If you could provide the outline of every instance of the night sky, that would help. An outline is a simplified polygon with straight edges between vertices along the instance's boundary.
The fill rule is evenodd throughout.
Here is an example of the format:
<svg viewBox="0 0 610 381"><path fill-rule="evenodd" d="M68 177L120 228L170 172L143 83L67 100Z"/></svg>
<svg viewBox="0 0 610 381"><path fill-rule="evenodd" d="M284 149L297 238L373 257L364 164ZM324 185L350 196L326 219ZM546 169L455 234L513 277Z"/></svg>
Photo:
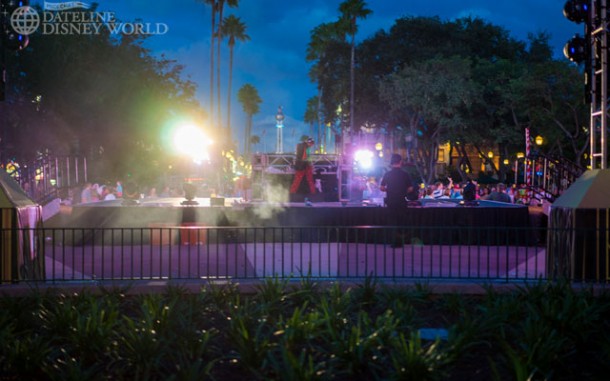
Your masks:
<svg viewBox="0 0 610 381"><path fill-rule="evenodd" d="M275 114L278 106L282 105L286 115L284 135L284 151L292 151L296 140L310 129L302 121L307 99L316 95L315 86L308 79L309 64L304 60L311 30L321 23L337 21L339 0L241 0L238 8L225 8L224 16L235 14L246 24L250 41L236 44L233 77L232 121L235 140L242 141L238 134L245 126L245 116L236 96L237 90L247 82L256 87L263 101L260 112L254 116L253 134L266 136L266 145L259 144L258 150L274 151L275 145ZM367 6L374 12L359 23L358 41L367 38L380 29L388 30L396 19L403 16L439 16L443 21L468 16L477 16L509 30L513 37L524 41L528 33L549 32L557 57L562 57L563 44L577 32L582 34L583 26L572 23L562 15L564 0L367 0ZM139 19L145 22L168 24L168 33L150 38L146 45L156 54L163 54L185 66L185 75L198 84L198 99L207 110L209 86L210 7L192 0L98 0L99 11L115 12L117 18L124 21ZM226 104L227 69L224 69L222 104ZM228 48L227 55L221 58L228 64ZM31 1L34 5L43 1Z"/></svg>

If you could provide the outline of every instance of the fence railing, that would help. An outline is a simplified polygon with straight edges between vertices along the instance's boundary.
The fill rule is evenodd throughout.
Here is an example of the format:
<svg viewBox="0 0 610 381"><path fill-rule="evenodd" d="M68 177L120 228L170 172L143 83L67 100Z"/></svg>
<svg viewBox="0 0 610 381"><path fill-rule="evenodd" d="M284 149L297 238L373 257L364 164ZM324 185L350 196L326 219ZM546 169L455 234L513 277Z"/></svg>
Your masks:
<svg viewBox="0 0 610 381"><path fill-rule="evenodd" d="M2 230L1 283L38 281L51 282L119 280L148 280L259 279L267 277L306 277L330 279L352 279L370 276L392 279L452 279L505 281L547 278L549 257L546 251L547 229L518 228L428 227L229 227L162 226L150 228L121 228L101 229L79 228Z"/></svg>

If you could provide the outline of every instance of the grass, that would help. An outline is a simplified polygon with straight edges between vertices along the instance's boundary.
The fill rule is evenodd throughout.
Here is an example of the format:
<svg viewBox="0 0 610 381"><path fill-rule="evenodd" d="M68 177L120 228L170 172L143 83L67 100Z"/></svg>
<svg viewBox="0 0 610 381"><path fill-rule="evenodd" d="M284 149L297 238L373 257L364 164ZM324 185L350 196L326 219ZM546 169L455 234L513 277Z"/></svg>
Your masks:
<svg viewBox="0 0 610 381"><path fill-rule="evenodd" d="M541 283L498 294L491 288L483 295L432 294L426 284L407 289L379 285L371 278L359 285L348 287L337 284L325 288L308 278L299 285L280 279L270 279L262 283L254 294L242 295L234 284L204 287L195 295L177 287L169 287L164 294L128 295L127 289L102 289L102 293L33 293L26 297L0 297L0 379L61 380L200 380L204 379L297 380L605 380L610 370L610 296L605 293L596 295L590 290L575 290L566 283ZM420 328L442 328L448 331L447 339L423 339L419 333Z"/></svg>

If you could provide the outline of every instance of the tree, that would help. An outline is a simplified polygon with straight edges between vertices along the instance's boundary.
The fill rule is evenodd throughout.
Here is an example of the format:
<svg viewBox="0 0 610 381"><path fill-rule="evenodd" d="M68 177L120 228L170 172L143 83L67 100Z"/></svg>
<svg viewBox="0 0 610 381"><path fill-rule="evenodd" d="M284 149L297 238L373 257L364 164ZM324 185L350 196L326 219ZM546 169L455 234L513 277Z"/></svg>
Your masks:
<svg viewBox="0 0 610 381"><path fill-rule="evenodd" d="M221 107L220 105L221 101L221 87L220 83L221 75L220 69L221 47L221 42L223 34L222 28L223 26L222 20L223 20L224 5L226 4L230 7L237 7L239 0L217 0L217 10L219 23L217 29L216 34L217 52L216 57L217 61L216 64L217 100L217 104L218 126L222 128ZM231 139L230 135L224 135L230 140Z"/></svg>
<svg viewBox="0 0 610 381"><path fill-rule="evenodd" d="M8 65L13 104L1 104L1 112L10 121L11 138L9 142L3 136L3 144L11 147L10 155L28 159L44 152L55 156L72 154L87 156L89 173L101 179L124 178L129 174L146 179L153 179L164 169L163 162L170 159L169 152L164 149L163 126L177 115L202 115L202 110L195 98L195 87L193 83L182 79L182 67L163 57L155 59L143 45L145 37L136 35L111 36L103 27L100 34L84 35L34 35L37 43L18 53L10 56ZM21 129L13 131L13 126Z"/></svg>
<svg viewBox="0 0 610 381"><path fill-rule="evenodd" d="M255 146L259 144L261 140L259 136L257 135L252 135L250 138L250 144Z"/></svg>
<svg viewBox="0 0 610 381"><path fill-rule="evenodd" d="M568 62L550 61L524 66L521 75L511 80L499 95L505 106L506 121L512 122L512 128L520 134L518 138L522 151L525 127L529 127L532 136L541 135L545 137L547 154L551 156L566 158L581 166L583 155L589 146L588 131L589 117L587 108L583 101L583 93L582 76L576 67Z"/></svg>
<svg viewBox="0 0 610 381"><path fill-rule="evenodd" d="M216 16L218 9L218 0L197 0L198 2L206 4L210 6L211 10L211 20L210 27L211 25L210 42L210 67L209 90L209 117L213 120L214 110L214 58L215 36L216 20Z"/></svg>
<svg viewBox="0 0 610 381"><path fill-rule="evenodd" d="M319 120L319 112L318 108L319 104L319 100L317 96L313 96L307 100L307 107L305 113L303 117L304 118L304 122L309 124L310 128L310 136L314 136L314 126ZM317 128L317 141L319 146L323 147L320 131L320 127L318 123Z"/></svg>
<svg viewBox="0 0 610 381"><path fill-rule="evenodd" d="M336 23L325 23L318 26L312 30L310 40L307 47L306 60L310 62L314 62L309 72L309 76L311 81L317 84L318 96L317 94L316 116L318 128L322 125L334 122L335 116L324 112L323 101L325 78L327 72L329 71L325 65L327 61L326 56L327 52L332 52L331 48L343 43L342 42L338 32ZM327 145L326 129L323 138L323 144ZM328 102L328 104L333 104L336 102ZM334 112L335 107L331 108Z"/></svg>
<svg viewBox="0 0 610 381"><path fill-rule="evenodd" d="M260 111L260 104L262 101L255 87L250 84L244 84L238 92L238 100L242 105L242 107L247 116L244 144L244 156L247 156L250 152L250 146L251 140L250 140L252 125L252 116Z"/></svg>
<svg viewBox="0 0 610 381"><path fill-rule="evenodd" d="M480 96L480 91L472 76L471 63L469 59L454 57L446 59L440 58L430 60L411 66L407 66L399 73L389 75L381 85L381 98L388 103L391 111L401 111L406 110L411 116L409 126L411 134L418 137L419 148L417 164L427 183L433 182L437 175L435 166L438 155L438 146L450 140L452 135L460 136L459 131L468 129L471 125L471 110L473 105Z"/></svg>
<svg viewBox="0 0 610 381"><path fill-rule="evenodd" d="M230 50L229 69L229 74L227 96L227 133L230 138L232 134L231 129L231 100L232 78L233 60L234 46L236 41L240 41L242 42L250 40L250 38L246 33L246 25L239 19L241 18L231 15L224 19L222 30L223 36L228 38L228 45Z"/></svg>
<svg viewBox="0 0 610 381"><path fill-rule="evenodd" d="M350 36L350 46L351 50L350 61L350 89L349 112L350 121L349 125L350 131L354 131L354 108L355 98L354 94L355 82L355 36L358 30L357 20L366 18L372 11L366 8L367 4L362 0L346 0L338 6L341 13L341 16L339 22L339 26L346 34Z"/></svg>
<svg viewBox="0 0 610 381"><path fill-rule="evenodd" d="M358 115L353 115L355 125L374 125L391 133L409 133L419 144L430 138L425 132L438 131L439 140L433 144L451 142L453 147L460 148L459 142L467 142L476 149L483 150L497 146L504 159L524 149L523 130L527 125L537 131L551 130L544 134L553 145L555 151L566 150L578 158L586 144L582 123L586 118L586 111L582 105L582 79L575 68L553 59L546 34L531 35L527 43L510 37L508 31L477 18L466 18L453 21L442 21L436 17L404 17L397 20L388 31L380 31L356 46L357 64L355 68L358 79L354 88ZM314 40L320 33L314 29L307 57L316 61L309 74L324 91L319 94L325 121L331 121L338 116L336 110L347 110L348 86L342 76L348 68L342 43L329 33L330 38ZM408 100L401 92L403 84L383 90L381 86L394 75L401 76L406 68L412 68L409 87L426 79L430 81L421 92L411 92ZM426 103L426 98L433 89L435 98L444 102L457 100L456 94L470 94L467 102L451 104L445 110L453 113L442 115L443 110ZM432 147L426 148L420 145L422 171L433 177L434 157ZM455 71L448 63L463 60L468 63L459 65L453 75L464 74L444 86L449 76L442 71ZM442 68L437 78L431 78L422 68L426 66ZM391 107L392 100L404 100L400 107ZM459 148L460 160L466 160L467 151ZM420 111L415 106L424 107ZM562 139L557 138L560 131Z"/></svg>

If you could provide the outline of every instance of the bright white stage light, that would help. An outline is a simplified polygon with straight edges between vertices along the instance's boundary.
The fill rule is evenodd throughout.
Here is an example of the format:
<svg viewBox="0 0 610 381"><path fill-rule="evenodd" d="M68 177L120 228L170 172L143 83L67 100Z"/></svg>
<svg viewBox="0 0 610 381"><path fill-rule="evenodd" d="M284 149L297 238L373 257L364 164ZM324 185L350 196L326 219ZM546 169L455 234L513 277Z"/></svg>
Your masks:
<svg viewBox="0 0 610 381"><path fill-rule="evenodd" d="M359 165L360 168L365 169L369 169L372 167L373 163L373 159L374 155L372 151L362 149L364 150L359 150L355 152L354 157L355 162Z"/></svg>
<svg viewBox="0 0 610 381"><path fill-rule="evenodd" d="M176 128L173 135L173 144L176 151L193 159L195 163L200 164L205 161L209 161L210 159L208 148L212 142L204 133L201 129L193 125L188 124Z"/></svg>

